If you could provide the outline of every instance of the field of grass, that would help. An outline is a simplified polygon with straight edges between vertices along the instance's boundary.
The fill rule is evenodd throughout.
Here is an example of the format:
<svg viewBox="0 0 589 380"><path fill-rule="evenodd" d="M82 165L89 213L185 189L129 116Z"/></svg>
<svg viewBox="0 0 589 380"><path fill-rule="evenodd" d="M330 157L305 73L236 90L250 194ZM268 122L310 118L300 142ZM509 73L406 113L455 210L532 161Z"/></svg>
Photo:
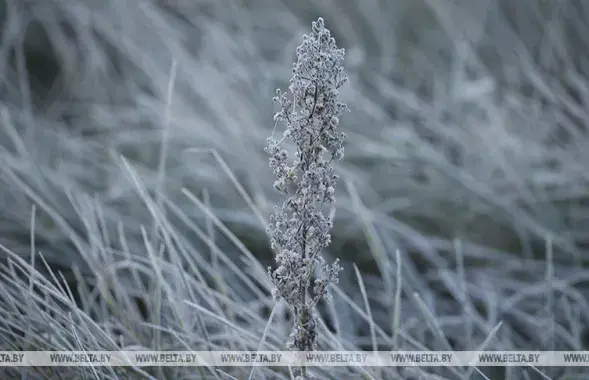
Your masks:
<svg viewBox="0 0 589 380"><path fill-rule="evenodd" d="M332 288L333 303L320 304L319 350L589 350L589 130L589 2L529 0L102 0L0 0L0 350L283 350L293 322L284 303L273 303L267 267L274 264L266 229L272 207L280 202L264 147L273 127L275 89L287 88L297 45L320 15L346 53L345 69L351 81L340 94L352 112L343 116L340 128L347 135L345 158L335 166L340 176L332 243L324 255L328 262L341 259L340 283ZM287 369L263 368L170 368L46 368L0 369L0 377L30 379L290 379ZM332 368L311 368L318 379L587 379L584 368Z"/></svg>

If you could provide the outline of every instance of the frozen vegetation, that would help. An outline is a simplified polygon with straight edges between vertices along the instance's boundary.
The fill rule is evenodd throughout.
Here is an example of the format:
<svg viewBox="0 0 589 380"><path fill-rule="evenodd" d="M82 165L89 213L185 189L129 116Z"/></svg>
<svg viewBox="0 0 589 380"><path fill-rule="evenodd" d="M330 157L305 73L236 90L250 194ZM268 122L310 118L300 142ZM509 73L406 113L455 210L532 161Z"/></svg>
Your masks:
<svg viewBox="0 0 589 380"><path fill-rule="evenodd" d="M349 107L337 129L346 135L344 160L332 162L337 181L330 244L321 253L327 264L339 259L339 281L328 286L333 301L318 300L314 316L317 350L552 350L586 350L589 346L588 262L589 236L589 2L582 0L323 0L185 0L0 0L0 350L284 350L296 323L284 297L274 301L268 267L277 268L267 229L274 208L286 199L272 186L276 180L264 149L274 126L276 88L287 89L301 39L320 16L346 55L343 63L349 82L339 90L339 99ZM291 379L287 368L98 368L0 368L1 378L46 379ZM323 379L584 379L584 368L331 368L308 368L308 375Z"/></svg>

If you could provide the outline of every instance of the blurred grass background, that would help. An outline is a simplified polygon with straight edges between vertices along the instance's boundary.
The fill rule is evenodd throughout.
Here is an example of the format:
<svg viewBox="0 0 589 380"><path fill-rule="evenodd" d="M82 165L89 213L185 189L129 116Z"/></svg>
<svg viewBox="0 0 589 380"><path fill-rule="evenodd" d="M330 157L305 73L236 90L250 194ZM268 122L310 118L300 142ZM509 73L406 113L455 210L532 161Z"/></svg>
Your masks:
<svg viewBox="0 0 589 380"><path fill-rule="evenodd" d="M61 0L1 0L0 9L0 244L25 260L30 261L32 209L35 205L34 246L54 269L60 270L73 288L104 275L106 262L123 261L121 251L147 257L141 225L157 239L160 217L194 256L213 261L211 240L248 275L260 276L252 266L243 265L243 252L181 189L185 188L198 196L265 268L273 263L263 220L280 198L272 189L272 179L263 147L272 129L274 90L288 86L295 49L312 21L321 16L347 54L346 67L351 82L341 95L353 111L342 118L342 129L348 136L345 159L337 169L343 178L336 193L338 207L332 245L325 256L344 260L342 288L354 299L362 300L352 262L360 267L373 309L372 318L390 332L397 250L403 266L403 323L417 331L415 338L426 344L429 338L413 294L418 293L456 349L470 349L482 343L493 326L503 321L497 336L498 347L587 349L589 314L587 302L589 139L587 132L589 92L587 52L589 47L589 4L583 1L495 0L296 1L240 0L208 1L105 0L101 2ZM355 319L344 334L369 337L365 322ZM121 156L131 165L145 191L142 196ZM242 302L253 302L255 295L243 290ZM198 233L194 224L207 230L207 239ZM155 201L157 212L145 202L151 196ZM37 263L38 270L48 274L47 268Z"/></svg>

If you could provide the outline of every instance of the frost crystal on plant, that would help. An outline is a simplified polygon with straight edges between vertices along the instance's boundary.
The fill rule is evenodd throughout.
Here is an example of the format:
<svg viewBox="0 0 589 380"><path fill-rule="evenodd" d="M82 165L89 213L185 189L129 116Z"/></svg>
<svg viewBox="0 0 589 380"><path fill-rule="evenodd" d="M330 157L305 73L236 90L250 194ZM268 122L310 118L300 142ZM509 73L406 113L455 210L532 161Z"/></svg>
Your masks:
<svg viewBox="0 0 589 380"><path fill-rule="evenodd" d="M324 206L333 207L335 202L334 191L338 177L331 164L343 158L345 134L336 131L340 116L347 110L347 106L338 100L338 89L348 81L343 69L344 49L339 49L320 17L312 26L312 33L303 37L303 42L296 50L297 60L293 66L293 72L289 88L291 96L279 90L273 100L282 107L274 118L276 123L283 123L287 126L282 138L278 141L271 137L265 150L270 155L269 162L276 180L273 186L288 198L281 207L275 207L268 229L272 247L276 254L276 270L268 269L275 288L273 294L276 298L283 297L294 312L295 322L289 346L300 351L308 351L316 349L317 333L313 310L318 301L327 295L328 283L337 283L340 269L338 259L331 265L325 265L320 252L331 243L332 220L324 214ZM290 163L287 151L279 145L285 139L292 139L297 149ZM316 266L320 266L319 277L313 281Z"/></svg>

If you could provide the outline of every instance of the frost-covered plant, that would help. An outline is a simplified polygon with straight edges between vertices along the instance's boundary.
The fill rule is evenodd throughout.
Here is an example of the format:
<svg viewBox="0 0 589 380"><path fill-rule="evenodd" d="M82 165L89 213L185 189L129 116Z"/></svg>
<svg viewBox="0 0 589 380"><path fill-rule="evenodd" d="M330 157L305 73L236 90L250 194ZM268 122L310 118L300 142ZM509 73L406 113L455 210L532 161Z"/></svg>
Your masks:
<svg viewBox="0 0 589 380"><path fill-rule="evenodd" d="M320 17L312 26L312 33L303 36L303 42L296 50L297 57L289 87L291 97L279 90L274 99L282 108L274 117L276 124L282 122L287 126L282 139L274 140L274 134L268 140L266 151L270 155L269 163L277 179L274 184L275 188L287 197L281 208L276 205L268 228L271 238L272 249L276 252L277 270L268 269L275 289L273 293L274 299L284 298L294 314L294 326L288 344L289 348L301 351L313 351L317 345L317 328L313 311L321 297L329 297L327 285L338 281L338 273L341 269L337 260L331 265L326 265L320 252L330 244L333 214L325 211L325 206L334 207L334 189L338 176L330 164L343 158L345 134L336 131L340 116L347 110L347 106L338 100L338 89L348 81L342 66L345 53L343 49L339 49ZM279 145L286 139L291 139L296 147L293 161L289 163L287 150Z"/></svg>

